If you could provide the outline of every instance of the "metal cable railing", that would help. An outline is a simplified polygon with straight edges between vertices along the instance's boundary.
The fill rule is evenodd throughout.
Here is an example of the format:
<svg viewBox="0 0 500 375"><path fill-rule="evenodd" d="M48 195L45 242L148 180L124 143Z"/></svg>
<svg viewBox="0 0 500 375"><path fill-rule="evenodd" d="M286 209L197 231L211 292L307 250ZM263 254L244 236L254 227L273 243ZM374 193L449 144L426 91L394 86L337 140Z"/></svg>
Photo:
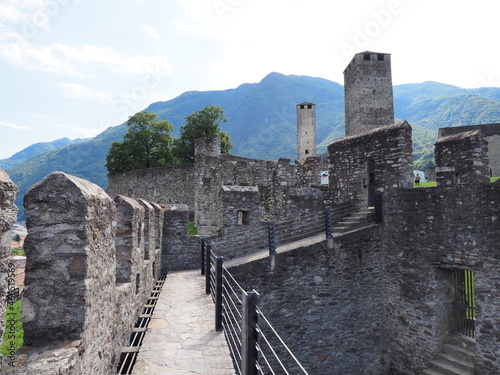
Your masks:
<svg viewBox="0 0 500 375"><path fill-rule="evenodd" d="M224 332L237 375L278 374L308 374L266 317L258 307L258 293L245 291L230 272L224 267L222 257L216 257L208 242L203 245L205 256L205 275L207 282L207 291L216 305L215 328Z"/></svg>
<svg viewBox="0 0 500 375"><path fill-rule="evenodd" d="M363 211L360 203L339 204L332 207L328 207L323 211L301 215L291 220L280 222L269 222L261 227L247 232L241 231L222 237L202 240L201 271L206 277L206 293L210 295L215 304L215 329L224 332L237 375L278 374L308 374L258 306L259 295L256 291L246 292L223 265L223 257L216 254L235 257L268 248L270 256L276 254L277 246L314 236L320 233L325 233L327 238L331 238L337 225L344 223L350 229L381 221L381 200L375 196L376 212L375 216L369 211Z"/></svg>
<svg viewBox="0 0 500 375"><path fill-rule="evenodd" d="M325 232L325 219L326 211L318 212L308 215L299 217L294 220L276 223L276 232L277 242L280 244L284 244L296 241L319 234L320 233Z"/></svg>
<svg viewBox="0 0 500 375"><path fill-rule="evenodd" d="M235 233L227 234L222 237L212 239L213 248L217 249L217 253L230 258L239 257L257 252L265 249L268 245L268 234L265 226L263 225L262 227L251 230L242 229Z"/></svg>
<svg viewBox="0 0 500 375"><path fill-rule="evenodd" d="M308 373L277 332L272 325L259 308L257 308L259 319L258 330L260 339L257 347L260 354L258 369L259 374L308 374Z"/></svg>

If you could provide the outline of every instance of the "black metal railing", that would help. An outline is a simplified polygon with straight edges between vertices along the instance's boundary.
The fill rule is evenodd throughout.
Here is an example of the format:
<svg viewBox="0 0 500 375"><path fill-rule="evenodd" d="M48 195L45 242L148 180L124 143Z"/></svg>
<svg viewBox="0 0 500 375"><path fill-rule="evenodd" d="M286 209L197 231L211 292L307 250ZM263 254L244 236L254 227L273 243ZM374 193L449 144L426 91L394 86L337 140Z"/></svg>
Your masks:
<svg viewBox="0 0 500 375"><path fill-rule="evenodd" d="M276 242L281 245L301 240L318 234L327 232L326 225L325 212L324 210L320 212L316 212L306 215L302 215L290 220L275 223Z"/></svg>
<svg viewBox="0 0 500 375"><path fill-rule="evenodd" d="M332 238L336 229L336 225L344 221L352 223L352 229L381 221L381 203L380 196L375 196L375 213L370 213L370 209L361 207L359 203L338 204L333 207L328 207L322 212L317 212L299 216L292 220L279 222L272 221L265 223L259 228L255 228L251 231L241 231L219 238L203 238L201 248L201 273L205 275L206 293L210 294L215 305L215 330L224 332L237 374L247 375L266 374L308 374L258 306L259 294L255 291L247 292L241 287L233 276L224 266L222 256L216 256L216 252L230 253L230 257L237 257L268 249L269 255L275 255L278 246L325 233L325 238ZM359 223L352 219L356 214L360 218Z"/></svg>
<svg viewBox="0 0 500 375"><path fill-rule="evenodd" d="M248 292L244 290L229 271L223 266L223 258L214 254L208 241L204 239L202 247L204 256L203 263L205 267L204 273L206 278L207 294L210 294L215 304L215 330L224 332L237 375L277 374L308 374L258 306L259 294L255 291Z"/></svg>
<svg viewBox="0 0 500 375"><path fill-rule="evenodd" d="M162 288L166 279L166 275L162 275L156 281L152 291L143 308L141 313L137 319L130 337L130 343L128 347L124 348L120 356L117 372L117 374L131 374L141 346L144 338L146 334L147 328L152 316Z"/></svg>
<svg viewBox="0 0 500 375"><path fill-rule="evenodd" d="M208 238L212 248L220 255L230 258L237 258L265 250L271 255L276 253L277 247L324 233L326 238L332 238L334 234L357 229L369 225L382 222L382 215L380 194L375 199L375 208L365 207L366 203L358 202L353 202L327 207L322 211L305 214L286 221L277 221L261 222L260 225L249 230L242 228L235 232L219 237ZM204 274L205 263L203 263L202 272ZM203 253L204 249L202 247L202 259L205 259Z"/></svg>

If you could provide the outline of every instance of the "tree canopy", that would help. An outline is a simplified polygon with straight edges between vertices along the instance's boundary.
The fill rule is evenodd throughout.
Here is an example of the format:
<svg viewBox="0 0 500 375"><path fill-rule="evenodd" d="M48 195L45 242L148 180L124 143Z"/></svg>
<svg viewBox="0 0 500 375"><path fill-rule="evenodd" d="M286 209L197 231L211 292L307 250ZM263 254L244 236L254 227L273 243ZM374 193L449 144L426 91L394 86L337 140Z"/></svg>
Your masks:
<svg viewBox="0 0 500 375"><path fill-rule="evenodd" d="M144 111L131 116L127 122L128 131L124 136L123 142L113 142L106 158L106 164L109 174L116 174L131 170L164 166L174 162L171 146L173 141L170 133L174 127L167 121L157 121L158 115Z"/></svg>
<svg viewBox="0 0 500 375"><path fill-rule="evenodd" d="M180 138L174 140L173 153L178 163L190 163L194 162L195 140L201 138L219 136L221 139L221 152L224 154L230 154L230 150L232 146L229 135L220 129L219 124L227 121L224 116L223 110L220 106L208 105L203 109L199 110L186 117L186 125L182 126L180 130Z"/></svg>

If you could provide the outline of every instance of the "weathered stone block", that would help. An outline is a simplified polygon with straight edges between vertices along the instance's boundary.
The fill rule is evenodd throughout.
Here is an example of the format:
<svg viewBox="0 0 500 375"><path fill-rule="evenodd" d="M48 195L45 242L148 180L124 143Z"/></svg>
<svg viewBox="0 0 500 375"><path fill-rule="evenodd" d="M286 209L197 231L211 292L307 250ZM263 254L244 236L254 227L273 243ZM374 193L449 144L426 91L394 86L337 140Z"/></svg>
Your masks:
<svg viewBox="0 0 500 375"><path fill-rule="evenodd" d="M101 188L89 182L61 172L54 172L29 189L25 197L25 211L27 219L28 233L25 243L27 258L25 288L23 296L23 318L25 334L25 345L44 346L51 342L62 342L68 340L80 340L81 364L89 374L108 374L117 356L113 343L114 309L109 307L115 306L115 272L116 268L115 245L115 204ZM95 360L102 357L102 363Z"/></svg>
<svg viewBox="0 0 500 375"><path fill-rule="evenodd" d="M450 186L459 183L468 184L485 183L489 182L488 142L486 140L484 134L480 129L471 131L459 133L440 138L435 142L436 178L437 185L441 185Z"/></svg>

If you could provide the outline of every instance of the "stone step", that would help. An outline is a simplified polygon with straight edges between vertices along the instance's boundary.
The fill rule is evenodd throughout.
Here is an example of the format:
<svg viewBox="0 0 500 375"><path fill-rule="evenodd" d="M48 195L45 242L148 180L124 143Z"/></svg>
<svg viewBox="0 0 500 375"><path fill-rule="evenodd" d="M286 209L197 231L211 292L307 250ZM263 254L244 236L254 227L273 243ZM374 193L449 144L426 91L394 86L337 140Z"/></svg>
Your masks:
<svg viewBox="0 0 500 375"><path fill-rule="evenodd" d="M334 234L335 233L343 233L349 231L351 228L351 226L336 226L332 228Z"/></svg>
<svg viewBox="0 0 500 375"><path fill-rule="evenodd" d="M451 343L444 346L443 352L459 358L461 358L469 362L470 363L474 363L475 356L475 352L467 347L461 346L463 345L452 343Z"/></svg>
<svg viewBox="0 0 500 375"><path fill-rule="evenodd" d="M436 370L432 369L427 369L423 370L422 374L425 375L444 375L444 374Z"/></svg>
<svg viewBox="0 0 500 375"><path fill-rule="evenodd" d="M451 364L447 361L437 359L432 361L431 362L431 369L436 371L444 375L473 375L473 372L462 369L456 366Z"/></svg>
<svg viewBox="0 0 500 375"><path fill-rule="evenodd" d="M457 345L466 348L474 353L475 353L476 347L476 343L474 339L468 337L456 335L452 337L451 344Z"/></svg>
<svg viewBox="0 0 500 375"><path fill-rule="evenodd" d="M466 358L458 356L449 353L443 352L445 353L441 353L436 357L436 361L437 360L463 370L468 371L472 374L474 367L474 361L469 360Z"/></svg>

